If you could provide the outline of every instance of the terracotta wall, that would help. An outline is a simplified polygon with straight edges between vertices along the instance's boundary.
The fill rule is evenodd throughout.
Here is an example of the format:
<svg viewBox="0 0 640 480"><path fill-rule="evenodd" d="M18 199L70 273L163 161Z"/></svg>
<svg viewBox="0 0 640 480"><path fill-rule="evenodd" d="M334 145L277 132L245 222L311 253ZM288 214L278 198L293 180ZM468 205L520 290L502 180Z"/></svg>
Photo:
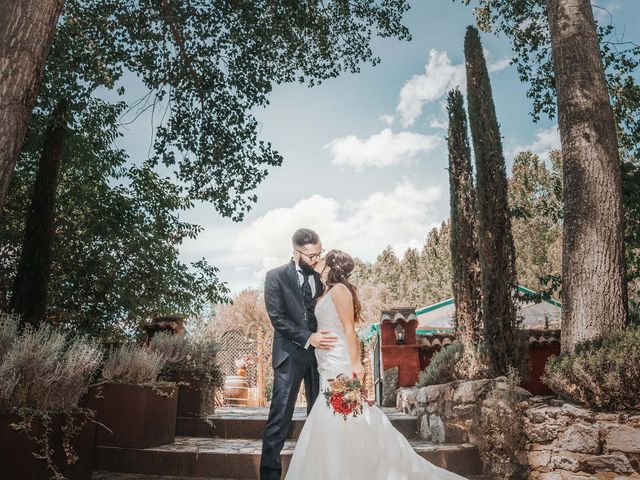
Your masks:
<svg viewBox="0 0 640 480"><path fill-rule="evenodd" d="M386 370L393 367L399 367L399 387L408 387L416 384L421 371L428 366L434 354L440 350L440 346L418 346L415 330L408 326L406 340L404 345L395 345L394 325L390 323L381 325L382 344L381 348L383 368ZM528 380L521 385L535 395L550 395L554 393L541 381L545 365L549 357L560 353L560 342L534 342L529 345L530 374Z"/></svg>

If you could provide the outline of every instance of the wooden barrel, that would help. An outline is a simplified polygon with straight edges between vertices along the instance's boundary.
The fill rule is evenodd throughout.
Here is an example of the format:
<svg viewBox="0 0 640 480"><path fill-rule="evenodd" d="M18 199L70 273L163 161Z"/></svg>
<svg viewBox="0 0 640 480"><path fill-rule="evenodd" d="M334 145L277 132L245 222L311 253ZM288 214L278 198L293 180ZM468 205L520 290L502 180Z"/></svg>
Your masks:
<svg viewBox="0 0 640 480"><path fill-rule="evenodd" d="M246 406L248 397L249 389L247 378L243 376L225 376L224 388L226 403L231 406Z"/></svg>

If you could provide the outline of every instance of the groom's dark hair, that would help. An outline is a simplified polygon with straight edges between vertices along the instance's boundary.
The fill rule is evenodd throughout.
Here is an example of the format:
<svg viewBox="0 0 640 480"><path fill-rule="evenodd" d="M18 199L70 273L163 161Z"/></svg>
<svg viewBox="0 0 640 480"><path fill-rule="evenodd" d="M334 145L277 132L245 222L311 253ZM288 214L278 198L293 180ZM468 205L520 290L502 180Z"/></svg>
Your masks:
<svg viewBox="0 0 640 480"><path fill-rule="evenodd" d="M305 245L312 244L316 244L320 242L320 239L318 234L312 230L307 228L303 228L296 230L292 237L292 243L294 247L301 247Z"/></svg>

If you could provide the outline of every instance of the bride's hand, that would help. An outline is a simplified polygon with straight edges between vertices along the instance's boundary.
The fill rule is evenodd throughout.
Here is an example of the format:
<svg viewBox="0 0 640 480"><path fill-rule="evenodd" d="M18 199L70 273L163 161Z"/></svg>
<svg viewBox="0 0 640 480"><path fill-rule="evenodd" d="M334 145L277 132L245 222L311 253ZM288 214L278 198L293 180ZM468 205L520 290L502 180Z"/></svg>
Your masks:
<svg viewBox="0 0 640 480"><path fill-rule="evenodd" d="M359 379L361 381L363 380L365 372L365 370L362 364L361 363L357 363L357 364L352 365L352 369L353 375Z"/></svg>

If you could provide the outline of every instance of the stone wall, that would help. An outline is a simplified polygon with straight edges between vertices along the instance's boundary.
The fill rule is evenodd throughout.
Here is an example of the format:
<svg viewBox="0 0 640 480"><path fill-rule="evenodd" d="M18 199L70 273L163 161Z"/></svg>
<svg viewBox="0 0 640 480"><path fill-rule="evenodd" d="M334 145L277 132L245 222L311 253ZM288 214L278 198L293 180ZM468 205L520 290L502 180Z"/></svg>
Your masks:
<svg viewBox="0 0 640 480"><path fill-rule="evenodd" d="M640 412L624 414L595 412L552 397L533 397L524 389L510 385L505 377L491 380L461 381L419 388L402 388L398 390L397 409L419 415L419 438L439 443L471 443L479 446L485 463L485 470L498 478L527 478L533 480L583 480L592 479L607 480L640 479ZM496 428L510 431L496 433Z"/></svg>

